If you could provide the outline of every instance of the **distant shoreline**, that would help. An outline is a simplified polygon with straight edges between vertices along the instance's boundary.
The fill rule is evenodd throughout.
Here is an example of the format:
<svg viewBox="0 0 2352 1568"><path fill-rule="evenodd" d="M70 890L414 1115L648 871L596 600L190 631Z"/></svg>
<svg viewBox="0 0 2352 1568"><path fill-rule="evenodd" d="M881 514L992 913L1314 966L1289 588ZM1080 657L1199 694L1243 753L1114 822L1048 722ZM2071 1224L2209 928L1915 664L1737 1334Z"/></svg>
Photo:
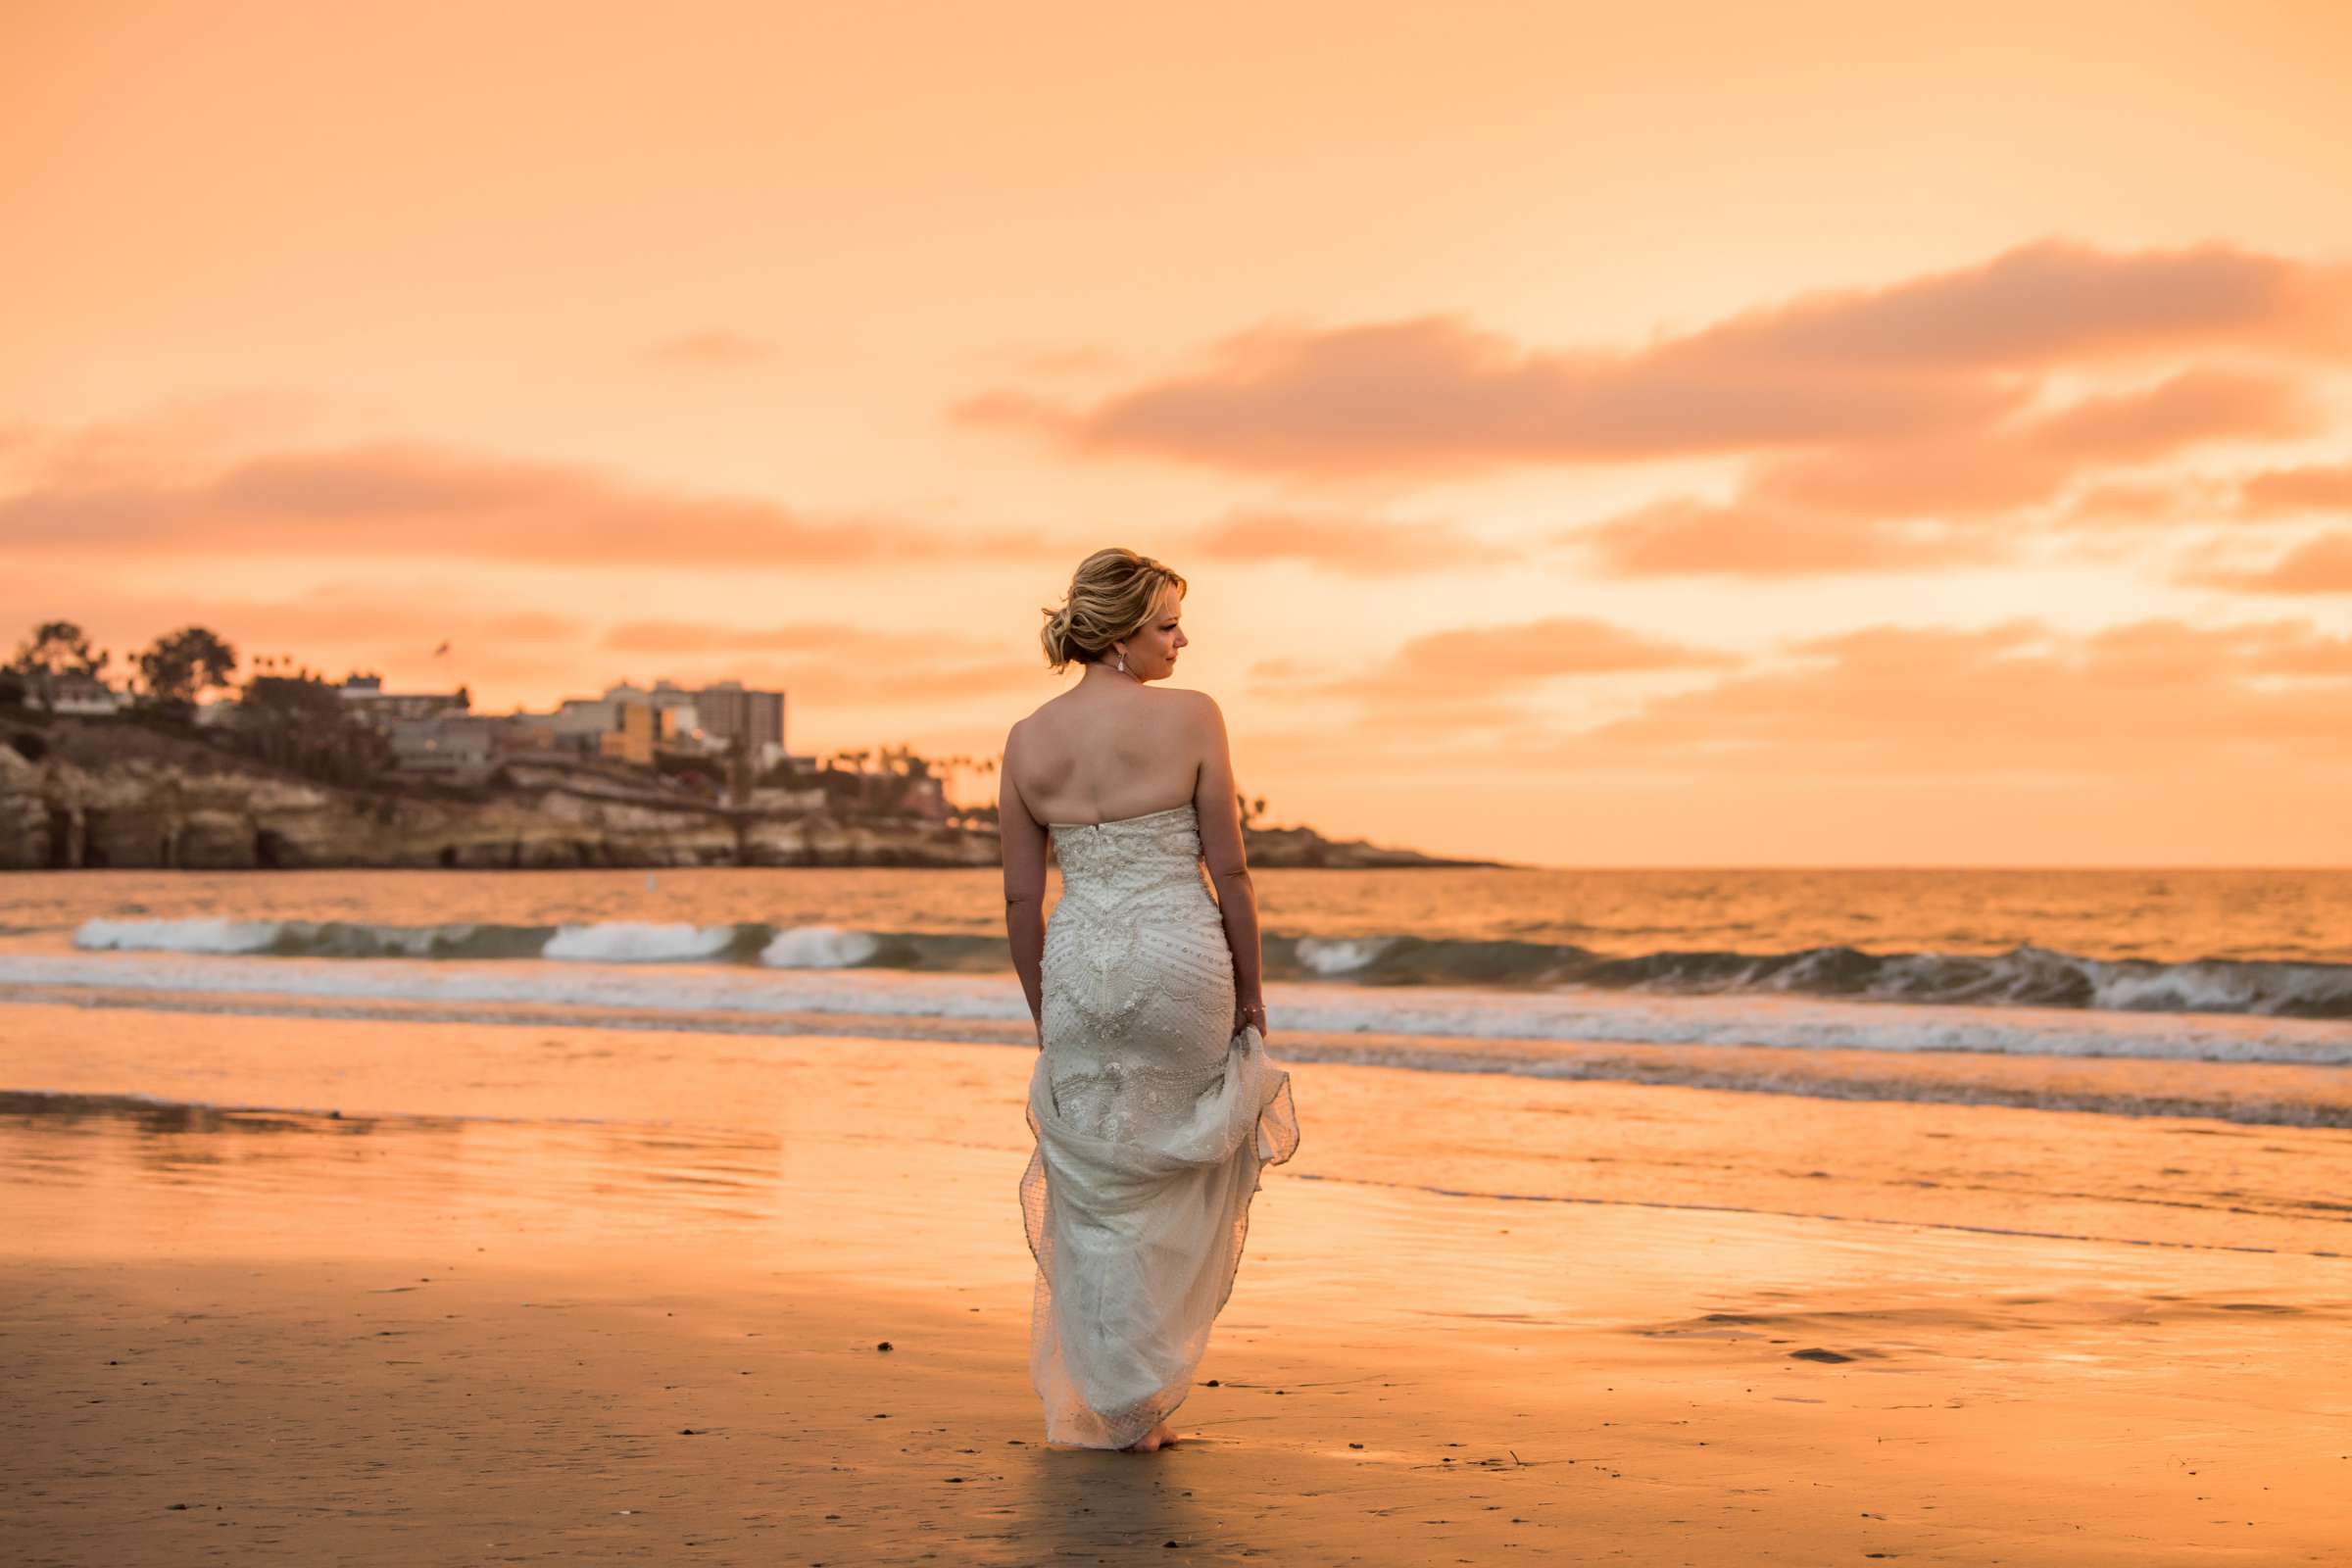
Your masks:
<svg viewBox="0 0 2352 1568"><path fill-rule="evenodd" d="M785 810L668 796L591 767L516 763L479 787L395 778L350 787L321 782L197 740L145 726L65 720L12 725L0 717L0 870L181 869L209 871L301 869L645 869L808 866L970 869L1002 864L996 829L905 815L827 809ZM1501 868L1502 862L1439 858L1288 827L1245 829L1251 865L1268 869Z"/></svg>

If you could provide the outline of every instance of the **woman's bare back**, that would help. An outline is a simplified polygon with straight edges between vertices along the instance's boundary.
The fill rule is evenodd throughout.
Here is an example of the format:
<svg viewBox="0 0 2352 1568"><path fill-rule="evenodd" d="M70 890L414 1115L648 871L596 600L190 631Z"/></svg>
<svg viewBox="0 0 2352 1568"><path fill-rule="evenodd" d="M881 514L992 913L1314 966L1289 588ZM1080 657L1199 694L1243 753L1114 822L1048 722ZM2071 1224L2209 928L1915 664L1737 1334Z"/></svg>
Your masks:
<svg viewBox="0 0 2352 1568"><path fill-rule="evenodd" d="M1021 801L1038 825L1086 824L1146 815L1197 801L1204 760L1206 699L1197 692L1103 684L1077 687L1047 702L1015 726L1004 765Z"/></svg>

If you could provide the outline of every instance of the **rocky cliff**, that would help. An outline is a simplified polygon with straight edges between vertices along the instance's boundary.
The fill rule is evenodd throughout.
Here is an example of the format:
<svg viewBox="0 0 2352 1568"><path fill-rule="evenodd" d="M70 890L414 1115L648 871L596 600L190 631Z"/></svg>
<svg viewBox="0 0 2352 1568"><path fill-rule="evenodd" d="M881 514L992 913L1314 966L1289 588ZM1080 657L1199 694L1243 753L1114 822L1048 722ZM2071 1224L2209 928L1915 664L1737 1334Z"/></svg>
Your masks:
<svg viewBox="0 0 2352 1568"><path fill-rule="evenodd" d="M220 869L336 866L526 868L788 865L990 866L999 862L995 835L916 820L744 811L536 777L474 790L345 790L251 768L192 765L186 760L147 757L121 760L95 770L54 752L35 763L0 746L0 868L124 867Z"/></svg>
<svg viewBox="0 0 2352 1568"><path fill-rule="evenodd" d="M809 810L736 809L664 794L592 771L512 766L488 787L463 789L417 785L345 790L280 772L204 743L118 722L62 719L35 727L0 725L0 869L79 868L464 867L470 868L662 867L695 865L987 867L1001 863L996 832L908 818ZM1254 866L1462 865L1358 843L1332 843L1303 828L1250 833L1248 849Z"/></svg>

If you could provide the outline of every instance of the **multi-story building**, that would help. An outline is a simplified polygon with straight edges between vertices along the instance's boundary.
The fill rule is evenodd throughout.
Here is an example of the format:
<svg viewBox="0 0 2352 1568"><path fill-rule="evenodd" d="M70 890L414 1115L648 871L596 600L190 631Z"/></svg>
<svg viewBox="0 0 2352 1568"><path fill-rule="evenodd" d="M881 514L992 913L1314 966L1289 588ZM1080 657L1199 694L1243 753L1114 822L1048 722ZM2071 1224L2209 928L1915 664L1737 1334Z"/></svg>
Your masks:
<svg viewBox="0 0 2352 1568"><path fill-rule="evenodd" d="M724 681L691 694L704 735L713 737L730 747L739 742L747 754L761 765L769 765L784 754L785 698L782 692L747 690L740 681Z"/></svg>
<svg viewBox="0 0 2352 1568"><path fill-rule="evenodd" d="M610 699L566 699L551 717L550 732L554 742L559 748L595 754L600 748L599 736L614 729L619 721L620 703Z"/></svg>
<svg viewBox="0 0 2352 1568"><path fill-rule="evenodd" d="M662 713L649 703L624 701L612 703L615 720L613 726L598 735L596 756L652 767L662 728Z"/></svg>
<svg viewBox="0 0 2352 1568"><path fill-rule="evenodd" d="M662 716L662 733L665 738L682 740L693 738L705 730L699 711L696 693L679 687L667 679L662 679L644 697Z"/></svg>
<svg viewBox="0 0 2352 1568"><path fill-rule="evenodd" d="M657 751L668 750L724 754L735 750L738 735L754 765L765 767L783 755L784 694L748 690L734 680L697 691L662 679L649 689L624 682L609 687L596 699L565 699L552 714L513 714L499 744L510 749L553 749L651 765Z"/></svg>

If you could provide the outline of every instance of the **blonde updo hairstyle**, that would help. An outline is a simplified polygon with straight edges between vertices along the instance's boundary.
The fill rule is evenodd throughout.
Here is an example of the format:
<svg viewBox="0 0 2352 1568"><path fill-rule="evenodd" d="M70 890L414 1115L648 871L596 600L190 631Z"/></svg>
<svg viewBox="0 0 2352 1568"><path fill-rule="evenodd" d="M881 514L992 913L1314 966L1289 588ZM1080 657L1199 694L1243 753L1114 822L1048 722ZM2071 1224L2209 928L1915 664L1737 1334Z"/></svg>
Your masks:
<svg viewBox="0 0 2352 1568"><path fill-rule="evenodd" d="M1047 618L1040 637L1048 662L1057 673L1071 662L1099 662L1113 644L1131 636L1151 620L1163 588L1172 584L1180 597L1187 589L1186 579L1160 562L1115 546L1092 554L1078 565L1061 608L1042 610Z"/></svg>

